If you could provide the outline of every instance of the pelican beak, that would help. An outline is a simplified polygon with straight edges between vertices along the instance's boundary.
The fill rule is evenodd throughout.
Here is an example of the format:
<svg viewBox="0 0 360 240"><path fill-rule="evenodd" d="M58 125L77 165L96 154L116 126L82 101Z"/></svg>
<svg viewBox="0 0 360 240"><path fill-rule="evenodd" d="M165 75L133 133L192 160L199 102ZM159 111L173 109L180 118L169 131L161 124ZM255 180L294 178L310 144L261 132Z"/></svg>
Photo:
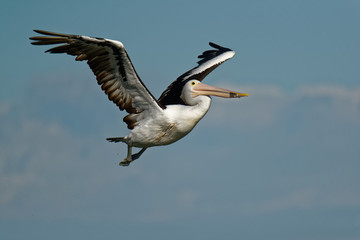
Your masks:
<svg viewBox="0 0 360 240"><path fill-rule="evenodd" d="M250 94L246 93L240 93L233 91L208 85L201 82L198 82L194 88L193 89L192 93L192 97L195 97L201 95L205 95L209 96L209 95L221 97L226 98L235 98L246 97Z"/></svg>

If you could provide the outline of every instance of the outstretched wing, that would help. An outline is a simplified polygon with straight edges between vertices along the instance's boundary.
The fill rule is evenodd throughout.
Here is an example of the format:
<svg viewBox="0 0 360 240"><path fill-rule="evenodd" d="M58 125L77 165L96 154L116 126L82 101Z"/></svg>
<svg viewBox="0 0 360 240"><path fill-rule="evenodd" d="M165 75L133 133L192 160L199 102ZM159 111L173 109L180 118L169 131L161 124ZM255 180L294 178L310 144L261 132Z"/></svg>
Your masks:
<svg viewBox="0 0 360 240"><path fill-rule="evenodd" d="M228 48L226 48L210 42L209 45L216 49L212 50L207 50L197 57L202 59L198 61L198 66L197 66L183 74L170 84L166 90L162 94L158 100L160 104L164 106L174 104L185 104L180 97L182 89L186 82L193 79L201 81L212 71L218 66L227 60L234 56L235 52Z"/></svg>
<svg viewBox="0 0 360 240"><path fill-rule="evenodd" d="M39 30L34 31L45 36L41 36L31 37L32 44L37 45L44 45L63 44L45 51L52 53L65 53L76 56L75 60L80 61L86 60L96 77L98 83L107 95L109 99L115 103L121 110L125 110L129 113L137 115L146 112L155 114L164 108L152 95L143 83L136 72L122 42L107 39L76 35L62 34ZM136 124L136 120L128 122L128 128L133 128Z"/></svg>

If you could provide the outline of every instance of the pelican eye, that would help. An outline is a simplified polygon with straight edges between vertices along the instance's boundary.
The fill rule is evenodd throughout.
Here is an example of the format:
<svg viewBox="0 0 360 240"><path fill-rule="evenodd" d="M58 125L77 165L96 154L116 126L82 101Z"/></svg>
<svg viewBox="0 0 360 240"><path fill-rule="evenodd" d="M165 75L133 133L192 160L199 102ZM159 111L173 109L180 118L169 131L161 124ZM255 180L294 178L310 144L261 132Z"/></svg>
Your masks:
<svg viewBox="0 0 360 240"><path fill-rule="evenodd" d="M197 82L193 81L191 83L192 86L196 85L196 83Z"/></svg>

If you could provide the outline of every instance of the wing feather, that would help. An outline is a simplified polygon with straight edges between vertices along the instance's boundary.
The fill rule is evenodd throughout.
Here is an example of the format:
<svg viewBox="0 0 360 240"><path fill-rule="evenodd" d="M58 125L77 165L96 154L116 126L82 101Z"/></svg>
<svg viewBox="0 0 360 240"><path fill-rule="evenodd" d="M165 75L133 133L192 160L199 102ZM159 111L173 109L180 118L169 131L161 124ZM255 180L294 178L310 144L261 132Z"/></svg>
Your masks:
<svg viewBox="0 0 360 240"><path fill-rule="evenodd" d="M122 110L126 110L128 113L137 115L141 113L150 112L161 112L164 106L159 103L153 96L143 83L136 72L128 55L124 46L121 42L107 39L76 35L55 33L41 30L33 30L37 33L42 34L42 36L31 37L32 45L45 45L62 44L62 45L51 48L46 51L52 53L66 53L70 55L76 56L75 60L80 61L86 60L96 77L98 83L107 95L110 101L112 101ZM132 128L137 125L136 117L125 117L124 121L128 124L128 128Z"/></svg>
<svg viewBox="0 0 360 240"><path fill-rule="evenodd" d="M169 85L167 89L163 92L158 100L163 106L174 104L185 104L180 97L182 89L186 82L193 79L201 81L212 71L218 66L227 60L234 56L235 52L228 48L223 47L214 43L210 42L209 45L216 49L204 51L201 55L198 56L200 59L197 66L186 72L180 76L173 82Z"/></svg>

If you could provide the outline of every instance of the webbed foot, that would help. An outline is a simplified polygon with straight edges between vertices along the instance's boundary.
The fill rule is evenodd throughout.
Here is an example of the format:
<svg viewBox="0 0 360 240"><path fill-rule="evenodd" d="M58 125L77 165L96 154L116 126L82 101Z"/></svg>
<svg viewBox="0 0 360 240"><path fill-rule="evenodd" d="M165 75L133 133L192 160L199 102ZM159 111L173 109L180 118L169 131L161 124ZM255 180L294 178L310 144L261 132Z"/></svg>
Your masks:
<svg viewBox="0 0 360 240"><path fill-rule="evenodd" d="M129 164L133 161L130 161L126 158L118 164L121 166L129 166Z"/></svg>

